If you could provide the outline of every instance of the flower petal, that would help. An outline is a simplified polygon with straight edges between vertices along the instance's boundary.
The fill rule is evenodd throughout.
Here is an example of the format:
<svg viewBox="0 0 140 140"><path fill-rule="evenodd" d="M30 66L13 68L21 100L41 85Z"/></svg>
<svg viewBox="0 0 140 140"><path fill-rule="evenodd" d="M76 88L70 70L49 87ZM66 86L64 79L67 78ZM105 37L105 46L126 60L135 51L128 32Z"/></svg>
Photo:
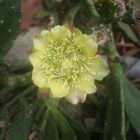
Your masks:
<svg viewBox="0 0 140 140"><path fill-rule="evenodd" d="M91 75L84 73L86 74L84 74L80 77L79 77L77 82L76 85L77 90L82 93L87 94L91 94L95 92L96 92L96 86L95 86L93 77Z"/></svg>
<svg viewBox="0 0 140 140"><path fill-rule="evenodd" d="M64 82L57 80L52 80L48 83L51 83L49 85L52 93L54 97L56 97L60 98L66 96L69 92L69 88Z"/></svg>
<svg viewBox="0 0 140 140"><path fill-rule="evenodd" d="M29 59L31 63L33 66L33 67L38 66L40 66L42 63L42 61L40 57L41 53L37 52L32 53L29 57Z"/></svg>
<svg viewBox="0 0 140 140"><path fill-rule="evenodd" d="M78 28L72 27L72 33L73 37L74 37L82 35L82 33Z"/></svg>
<svg viewBox="0 0 140 140"><path fill-rule="evenodd" d="M70 38L71 36L71 31L67 28L69 27L63 26L58 26L60 25L57 26L51 30L52 36L53 38L52 39L54 42L60 39L66 38Z"/></svg>
<svg viewBox="0 0 140 140"><path fill-rule="evenodd" d="M57 26L50 31L46 30L42 31L40 35L36 36L33 41L34 46L33 51L29 58L33 66L33 73L32 77L33 81L40 89L47 90L49 89L52 93L53 97L60 98L66 96L73 104L77 104L79 102L84 102L88 93L89 94L96 92L96 87L93 80L102 80L108 73L108 66L102 58L98 56L96 57L97 48L97 44L95 39L83 33L78 29L74 27L65 25L63 26Z"/></svg>
<svg viewBox="0 0 140 140"><path fill-rule="evenodd" d="M40 70L35 69L37 70L33 70L32 75L32 79L33 83L39 87L40 88L47 89L48 88L47 84L47 80L46 79L48 78L44 77L45 76L38 71Z"/></svg>
<svg viewBox="0 0 140 140"><path fill-rule="evenodd" d="M34 37L33 40L34 50L40 50L47 46L49 42L50 38L47 38L51 36L51 33L47 30L43 30L40 35Z"/></svg>
<svg viewBox="0 0 140 140"><path fill-rule="evenodd" d="M83 34L79 36L76 36L73 40L74 43L81 48L81 53L85 55L85 56L89 56L94 55L97 51L97 44L95 40L89 36L88 36L84 34Z"/></svg>
<svg viewBox="0 0 140 140"><path fill-rule="evenodd" d="M85 101L87 94L82 94L78 92L74 91L76 92L70 92L66 97L67 100L73 104L83 103Z"/></svg>
<svg viewBox="0 0 140 140"><path fill-rule="evenodd" d="M96 80L101 80L106 76L108 75L109 71L108 65L107 64L105 60L99 56L98 56L92 60L92 64L90 66L89 70L92 74L93 73L95 81Z"/></svg>

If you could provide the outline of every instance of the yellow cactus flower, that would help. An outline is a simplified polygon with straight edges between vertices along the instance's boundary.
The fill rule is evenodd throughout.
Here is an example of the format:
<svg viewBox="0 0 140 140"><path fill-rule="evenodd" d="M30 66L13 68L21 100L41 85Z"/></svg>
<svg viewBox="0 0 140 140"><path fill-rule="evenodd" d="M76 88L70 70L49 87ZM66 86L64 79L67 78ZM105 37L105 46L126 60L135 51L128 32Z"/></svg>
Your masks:
<svg viewBox="0 0 140 140"><path fill-rule="evenodd" d="M109 72L107 63L97 54L97 45L96 40L85 34L84 34L78 29L74 27L70 27L65 25L63 26L58 26L54 27L51 31L46 30L42 31L40 35L36 36L33 40L33 50L30 56L30 61L33 67L32 79L35 85L36 85L41 89L46 90L50 89L53 96L57 98L65 97L74 104L76 104L79 102L84 102L87 94L90 94L96 92L95 80L102 80Z"/></svg>

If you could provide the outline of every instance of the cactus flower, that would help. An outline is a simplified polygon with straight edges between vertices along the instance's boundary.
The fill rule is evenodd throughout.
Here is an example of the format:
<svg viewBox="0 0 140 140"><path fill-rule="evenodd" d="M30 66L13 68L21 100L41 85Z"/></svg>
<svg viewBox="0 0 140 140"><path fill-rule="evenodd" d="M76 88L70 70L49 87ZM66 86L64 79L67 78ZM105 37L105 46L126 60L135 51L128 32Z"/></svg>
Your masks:
<svg viewBox="0 0 140 140"><path fill-rule="evenodd" d="M40 88L47 91L49 89L51 92L53 97L57 98L66 97L71 103L76 104L79 102L84 102L86 98L87 94L91 94L96 92L95 80L102 80L109 72L107 63L100 57L102 56L97 55L97 49L98 49L97 45L96 40L85 34L84 34L78 29L74 27L70 27L65 25L63 26L57 26L50 30L43 30L40 35L34 37L33 42L33 49L31 54L29 58L31 63L33 66L32 79L34 84Z"/></svg>

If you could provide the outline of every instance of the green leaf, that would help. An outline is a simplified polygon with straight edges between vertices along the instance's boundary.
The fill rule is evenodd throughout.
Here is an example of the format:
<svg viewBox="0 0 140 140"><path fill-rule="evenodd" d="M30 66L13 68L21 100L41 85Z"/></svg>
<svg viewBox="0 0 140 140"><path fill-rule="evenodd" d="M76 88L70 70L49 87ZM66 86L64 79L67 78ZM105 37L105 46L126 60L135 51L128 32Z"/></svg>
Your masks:
<svg viewBox="0 0 140 140"><path fill-rule="evenodd" d="M117 14L117 9L118 9L116 5L115 6L114 2L110 1L101 1L100 3L101 7L100 5L98 10L99 12L99 13L105 20L105 21L109 22L113 22L113 21L115 17L116 12Z"/></svg>
<svg viewBox="0 0 140 140"><path fill-rule="evenodd" d="M116 63L111 66L111 72L109 77L107 86L109 99L108 104L107 118L106 118L104 134L104 140L125 140L125 112L124 105L123 84L123 80L122 78L123 74L122 69L120 65Z"/></svg>
<svg viewBox="0 0 140 140"><path fill-rule="evenodd" d="M125 106L128 117L128 119L129 119L133 126L136 130L139 135L140 135L140 90L137 89L128 79L124 77L124 90Z"/></svg>
<svg viewBox="0 0 140 140"><path fill-rule="evenodd" d="M53 119L52 116L49 116L48 120L47 129L46 139L49 140L59 140L59 136L56 123Z"/></svg>
<svg viewBox="0 0 140 140"><path fill-rule="evenodd" d="M62 138L68 139L69 137L70 139L71 140L77 140L74 138L76 138L73 130L66 119L62 114L62 113L57 110L53 110L52 113L53 117L56 122L58 128L61 134Z"/></svg>
<svg viewBox="0 0 140 140"><path fill-rule="evenodd" d="M90 140L90 137L87 130L79 121L72 119L68 118L68 120L71 126L75 132L79 140Z"/></svg>
<svg viewBox="0 0 140 140"><path fill-rule="evenodd" d="M97 11L94 3L93 0L84 0L84 1L86 5L86 6L90 12L91 16L94 18L99 18L99 15Z"/></svg>
<svg viewBox="0 0 140 140"><path fill-rule="evenodd" d="M66 140L70 138L70 140L76 140L76 138L74 132L69 123L60 111L59 111L55 105L54 106L53 100L45 98L44 101L46 105L50 111L57 125L59 131L62 137L62 138Z"/></svg>
<svg viewBox="0 0 140 140"><path fill-rule="evenodd" d="M43 12L40 12L37 16L37 18L41 18L48 17L52 15L53 14L47 11Z"/></svg>
<svg viewBox="0 0 140 140"><path fill-rule="evenodd" d="M73 24L74 20L75 17L79 10L81 6L80 4L78 5L77 5L73 7L69 10L67 15L66 16L65 21L69 23Z"/></svg>
<svg viewBox="0 0 140 140"><path fill-rule="evenodd" d="M8 73L6 67L2 64L0 62L0 91L1 93L1 89L7 86L8 78ZM0 96L1 96L1 95L0 94Z"/></svg>
<svg viewBox="0 0 140 140"><path fill-rule="evenodd" d="M0 3L0 34L1 32L0 39L0 60L1 60L13 43L14 39L16 38L19 33L20 19L20 0L1 0Z"/></svg>
<svg viewBox="0 0 140 140"><path fill-rule="evenodd" d="M28 118L27 117L22 111L21 113L17 115L11 123L10 127L8 131L8 133L6 137L6 140L27 140L30 132L32 121Z"/></svg>
<svg viewBox="0 0 140 140"><path fill-rule="evenodd" d="M118 25L122 31L126 34L126 36L130 39L135 43L139 45L140 45L140 41L135 34L131 28L128 24L122 22L118 22Z"/></svg>

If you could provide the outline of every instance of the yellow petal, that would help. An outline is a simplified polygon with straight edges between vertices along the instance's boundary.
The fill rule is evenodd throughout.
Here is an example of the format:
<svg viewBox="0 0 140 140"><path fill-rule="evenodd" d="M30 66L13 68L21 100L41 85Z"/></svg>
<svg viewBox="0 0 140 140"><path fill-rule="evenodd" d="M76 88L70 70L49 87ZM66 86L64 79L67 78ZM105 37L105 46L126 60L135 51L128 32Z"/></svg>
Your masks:
<svg viewBox="0 0 140 140"><path fill-rule="evenodd" d="M78 79L75 84L75 88L66 96L67 100L73 104L82 103L85 101L87 94L91 94L95 92L96 92L96 87L94 83L94 80L91 75L90 75L86 73L84 74L80 77Z"/></svg>
<svg viewBox="0 0 140 140"><path fill-rule="evenodd" d="M33 70L32 75L32 79L33 83L39 87L40 88L44 88L42 89L47 88L48 88L47 83L47 79L46 81L47 77L43 77L45 76L42 74L36 69L37 70Z"/></svg>
<svg viewBox="0 0 140 140"><path fill-rule="evenodd" d="M56 97L60 98L66 96L69 92L69 88L64 82L57 80L51 80L49 83L50 88L52 93L54 97Z"/></svg>
<svg viewBox="0 0 140 140"><path fill-rule="evenodd" d="M86 74L84 74L80 77L79 77L77 82L76 85L78 91L82 94L82 93L87 94L91 94L95 92L96 92L96 86L95 86L93 77L91 75L84 73Z"/></svg>
<svg viewBox="0 0 140 140"><path fill-rule="evenodd" d="M40 66L42 62L41 58L40 57L41 53L37 52L32 53L29 57L29 59L31 63L33 66L33 67L36 66Z"/></svg>
<svg viewBox="0 0 140 140"><path fill-rule="evenodd" d="M99 56L98 56L92 60L92 63L89 69L91 72L92 74L92 71L94 75L94 79L98 80L102 80L104 77L108 75L109 71L108 65L107 64L105 60Z"/></svg>
<svg viewBox="0 0 140 140"><path fill-rule="evenodd" d="M56 41L60 39L66 38L70 38L71 34L71 31L67 28L69 27L63 26L58 26L60 25L57 26L51 30L51 32L53 36L52 35L53 39L52 37L53 41Z"/></svg>
<svg viewBox="0 0 140 140"><path fill-rule="evenodd" d="M47 30L43 30L41 33L41 36L44 37L48 36L50 33L51 32Z"/></svg>
<svg viewBox="0 0 140 140"><path fill-rule="evenodd" d="M82 35L82 33L78 28L72 27L72 33L73 37L74 37Z"/></svg>
<svg viewBox="0 0 140 140"><path fill-rule="evenodd" d="M77 46L81 48L81 53L85 55L85 56L89 56L94 55L97 51L97 44L95 40L89 36L88 36L84 34L77 36L73 39L73 41Z"/></svg>
<svg viewBox="0 0 140 140"><path fill-rule="evenodd" d="M39 35L34 37L33 40L33 46L35 51L37 51L43 49L44 49L44 46L45 48L48 44L49 43L47 39L47 34L49 34L49 33L50 32L46 30L44 31ZM48 32L48 33L47 33L44 32ZM48 37L49 36L51 35L48 35Z"/></svg>
<svg viewBox="0 0 140 140"><path fill-rule="evenodd" d="M77 91L73 91L75 92L70 92L66 97L67 100L73 104L83 103L85 101L87 94L81 94Z"/></svg>

